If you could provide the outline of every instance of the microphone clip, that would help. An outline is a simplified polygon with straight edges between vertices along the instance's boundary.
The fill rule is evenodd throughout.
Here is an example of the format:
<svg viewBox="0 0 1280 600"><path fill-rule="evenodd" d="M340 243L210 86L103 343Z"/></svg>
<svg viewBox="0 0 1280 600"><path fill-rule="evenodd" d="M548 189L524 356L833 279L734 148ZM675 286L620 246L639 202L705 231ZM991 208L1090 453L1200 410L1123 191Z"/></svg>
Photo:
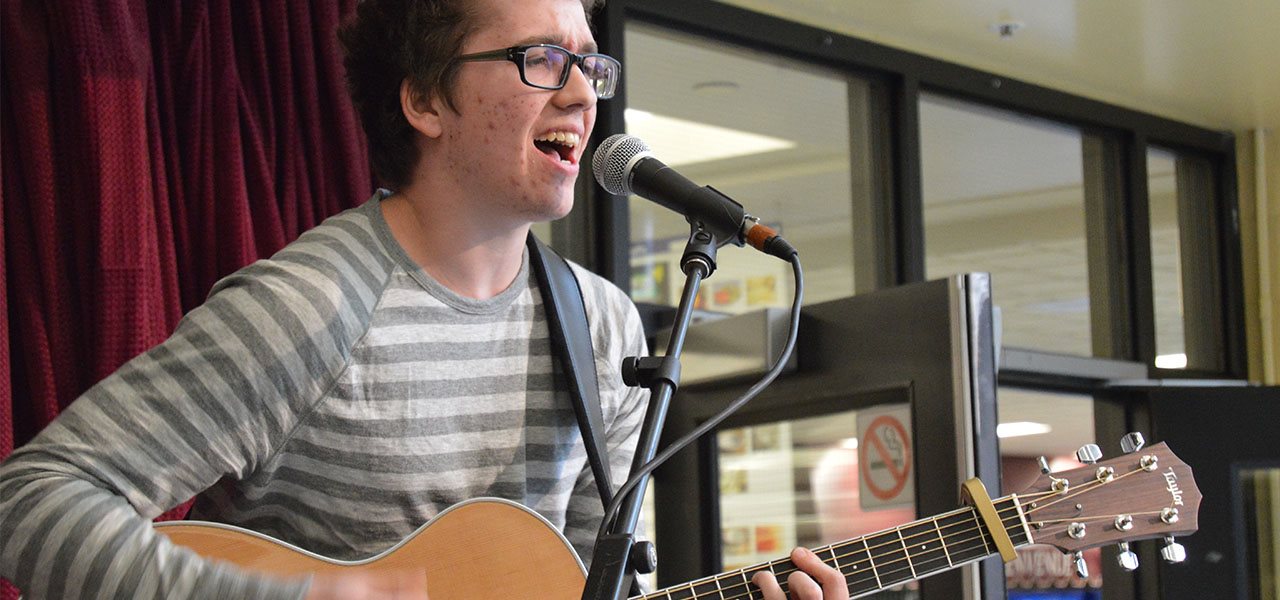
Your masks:
<svg viewBox="0 0 1280 600"><path fill-rule="evenodd" d="M716 269L716 260L718 247L724 244L719 240L699 222L690 220L692 230L681 259L681 269L687 275L691 274L691 269L700 267L702 279L708 278Z"/></svg>

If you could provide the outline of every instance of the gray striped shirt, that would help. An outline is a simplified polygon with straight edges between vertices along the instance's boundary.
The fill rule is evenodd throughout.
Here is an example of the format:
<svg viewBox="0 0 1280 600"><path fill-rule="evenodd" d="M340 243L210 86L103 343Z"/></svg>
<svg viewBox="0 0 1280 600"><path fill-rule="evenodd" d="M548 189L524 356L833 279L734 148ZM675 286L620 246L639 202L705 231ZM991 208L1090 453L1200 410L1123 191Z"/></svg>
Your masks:
<svg viewBox="0 0 1280 600"><path fill-rule="evenodd" d="M257 262L218 282L205 304L186 315L171 338L131 361L83 395L40 435L0 465L0 572L34 598L300 597L306 584L253 576L202 560L154 533L148 519L198 493L191 517L244 526L333 558L354 559L382 552L451 504L479 496L505 497L534 509L563 531L586 561L602 511L571 405L553 358L540 292L526 260L512 286L489 300L473 300L455 294L425 274L393 239L376 198L330 219L267 260ZM575 265L591 327L614 484L626 478L648 395L624 386L616 369L624 356L646 353L637 311L620 289Z"/></svg>

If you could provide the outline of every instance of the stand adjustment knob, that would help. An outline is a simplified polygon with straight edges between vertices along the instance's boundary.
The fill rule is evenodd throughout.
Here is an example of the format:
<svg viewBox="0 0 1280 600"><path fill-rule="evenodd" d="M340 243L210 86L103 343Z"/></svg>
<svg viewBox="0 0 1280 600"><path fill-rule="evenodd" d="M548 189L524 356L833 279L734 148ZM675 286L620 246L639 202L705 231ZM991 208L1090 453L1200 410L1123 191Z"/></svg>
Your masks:
<svg viewBox="0 0 1280 600"><path fill-rule="evenodd" d="M657 556L656 549L653 543L648 541L638 541L632 547L629 558L632 566L637 573L644 574L648 574L656 570L657 562Z"/></svg>

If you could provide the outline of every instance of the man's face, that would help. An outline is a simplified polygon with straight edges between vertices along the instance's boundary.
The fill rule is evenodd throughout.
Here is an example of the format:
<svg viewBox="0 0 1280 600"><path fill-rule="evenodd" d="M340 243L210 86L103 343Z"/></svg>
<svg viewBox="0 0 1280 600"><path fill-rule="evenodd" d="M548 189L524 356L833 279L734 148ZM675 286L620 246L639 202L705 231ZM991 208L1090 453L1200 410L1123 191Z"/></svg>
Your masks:
<svg viewBox="0 0 1280 600"><path fill-rule="evenodd" d="M552 91L533 88L522 83L517 65L509 61L468 62L460 65L453 96L455 111L443 110L441 134L438 143L451 175L466 192L464 202L485 204L485 216L498 225L528 223L560 218L572 208L574 183L579 173L580 159L595 122L597 98L579 67L573 67L564 89ZM552 43L580 54L597 50L580 0L483 0L476 13L477 29L463 44L462 54L494 50L523 44ZM544 141L554 137L556 144Z"/></svg>

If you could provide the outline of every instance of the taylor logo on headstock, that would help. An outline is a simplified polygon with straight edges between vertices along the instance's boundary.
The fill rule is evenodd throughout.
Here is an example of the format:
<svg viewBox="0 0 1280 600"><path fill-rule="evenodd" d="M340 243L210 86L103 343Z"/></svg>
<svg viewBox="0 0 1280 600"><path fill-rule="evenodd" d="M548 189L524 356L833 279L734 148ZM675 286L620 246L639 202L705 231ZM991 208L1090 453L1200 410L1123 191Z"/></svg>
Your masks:
<svg viewBox="0 0 1280 600"><path fill-rule="evenodd" d="M1167 484L1166 488L1170 493L1173 499L1174 504L1180 506L1184 505L1182 497L1183 492L1179 487L1177 481L1177 477L1172 468L1171 468L1164 472L1163 474Z"/></svg>

